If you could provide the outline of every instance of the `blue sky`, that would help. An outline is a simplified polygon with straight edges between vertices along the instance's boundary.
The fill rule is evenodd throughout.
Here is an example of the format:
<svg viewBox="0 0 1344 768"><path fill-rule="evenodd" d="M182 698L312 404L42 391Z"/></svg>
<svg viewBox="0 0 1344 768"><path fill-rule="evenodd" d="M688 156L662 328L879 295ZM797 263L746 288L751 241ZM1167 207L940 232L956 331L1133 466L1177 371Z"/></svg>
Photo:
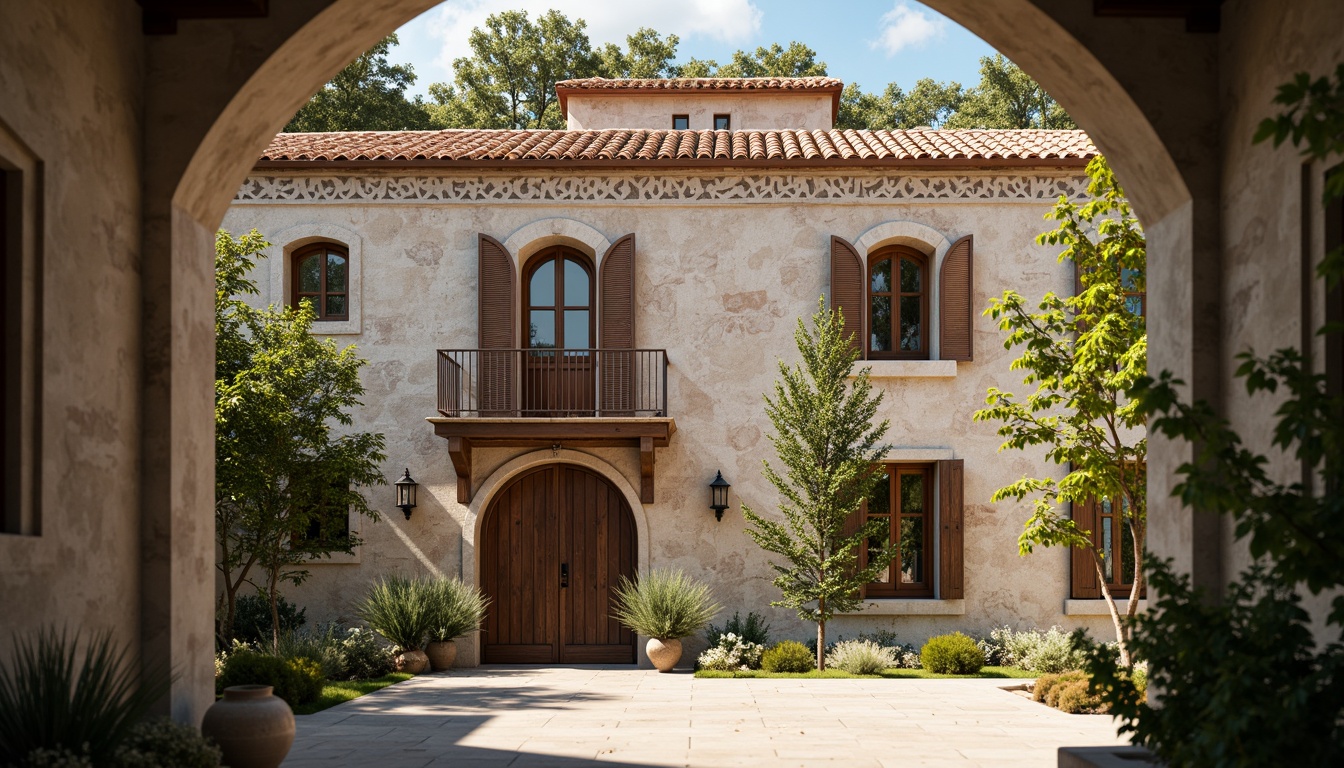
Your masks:
<svg viewBox="0 0 1344 768"><path fill-rule="evenodd" d="M572 19L583 18L588 24L587 33L595 47L609 41L624 45L625 36L642 26L679 35L678 61L692 57L727 62L734 50L797 40L812 47L834 77L861 84L867 91L879 91L890 81L908 89L917 79L955 80L970 86L978 82L979 58L994 53L991 47L955 23L913 0L684 0L671 3L624 0L448 0L398 29L401 45L391 53L393 62L414 64L418 79L412 91L423 95L431 82L452 80L451 60L468 54L467 35L490 14L509 9L526 9L533 18L554 7Z"/></svg>

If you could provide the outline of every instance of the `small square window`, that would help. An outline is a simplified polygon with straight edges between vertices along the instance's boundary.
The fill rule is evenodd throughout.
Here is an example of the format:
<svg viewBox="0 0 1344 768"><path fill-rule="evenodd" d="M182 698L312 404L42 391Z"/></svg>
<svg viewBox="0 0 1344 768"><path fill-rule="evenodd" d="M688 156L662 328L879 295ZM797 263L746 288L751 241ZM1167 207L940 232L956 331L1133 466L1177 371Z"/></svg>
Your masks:
<svg viewBox="0 0 1344 768"><path fill-rule="evenodd" d="M672 115L672 126L673 130L689 130L689 119L688 115L683 114L681 115Z"/></svg>
<svg viewBox="0 0 1344 768"><path fill-rule="evenodd" d="M714 117L714 130L731 130L730 123L730 116L726 114L716 114Z"/></svg>

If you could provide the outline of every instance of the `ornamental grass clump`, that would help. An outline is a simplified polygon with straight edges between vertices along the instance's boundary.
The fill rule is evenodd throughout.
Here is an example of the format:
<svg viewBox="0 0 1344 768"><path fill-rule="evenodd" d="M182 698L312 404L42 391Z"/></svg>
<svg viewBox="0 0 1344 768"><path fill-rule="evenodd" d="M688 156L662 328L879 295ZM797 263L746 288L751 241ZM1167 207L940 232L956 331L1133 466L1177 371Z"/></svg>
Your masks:
<svg viewBox="0 0 1344 768"><path fill-rule="evenodd" d="M897 660L893 649L879 645L871 640L853 640L838 642L826 656L827 665L856 675L873 675L896 666Z"/></svg>
<svg viewBox="0 0 1344 768"><path fill-rule="evenodd" d="M357 608L357 615L373 630L402 651L418 651L422 649L435 617L432 585L428 580L394 575L382 579L371 585L363 601Z"/></svg>
<svg viewBox="0 0 1344 768"><path fill-rule="evenodd" d="M806 673L815 669L815 653L802 643L790 640L785 640L766 650L762 656L761 667L764 671L776 673Z"/></svg>
<svg viewBox="0 0 1344 768"><path fill-rule="evenodd" d="M457 578L438 578L430 583L428 596L431 607L431 615L428 627L429 641L442 642L454 640L478 629L484 621L488 600L476 587L465 584Z"/></svg>
<svg viewBox="0 0 1344 768"><path fill-rule="evenodd" d="M763 645L751 642L731 632L720 636L716 645L708 649L699 656L697 664L700 669L719 671L752 670L761 668L761 662L764 651Z"/></svg>
<svg viewBox="0 0 1344 768"><path fill-rule="evenodd" d="M641 635L661 640L677 639L689 636L705 628L721 608L713 600L708 586L688 576L681 570L655 569L635 581L622 577L615 590L613 617L626 627Z"/></svg>
<svg viewBox="0 0 1344 768"><path fill-rule="evenodd" d="M922 666L928 671L938 674L952 674L965 675L978 673L985 663L984 654L975 640L959 632L933 637L923 647L920 654Z"/></svg>

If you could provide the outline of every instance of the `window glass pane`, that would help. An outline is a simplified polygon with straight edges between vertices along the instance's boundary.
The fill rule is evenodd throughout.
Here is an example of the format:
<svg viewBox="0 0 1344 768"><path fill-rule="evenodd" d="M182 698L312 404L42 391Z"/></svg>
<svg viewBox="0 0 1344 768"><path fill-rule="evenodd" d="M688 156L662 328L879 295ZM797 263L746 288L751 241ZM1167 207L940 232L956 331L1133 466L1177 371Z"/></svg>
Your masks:
<svg viewBox="0 0 1344 768"><path fill-rule="evenodd" d="M534 348L555 348L556 335L555 312L551 310L534 310L530 312L528 346Z"/></svg>
<svg viewBox="0 0 1344 768"><path fill-rule="evenodd" d="M871 301L870 323L871 331L871 351L888 351L892 350L891 327L891 298L887 296L872 296Z"/></svg>
<svg viewBox="0 0 1344 768"><path fill-rule="evenodd" d="M716 115L714 118L715 130L728 130L730 127L730 119L728 115Z"/></svg>
<svg viewBox="0 0 1344 768"><path fill-rule="evenodd" d="M880 537L875 536L868 539L868 549L869 563L873 560L888 542L887 537L884 535ZM873 578L873 583L888 583L890 580L890 563L883 570Z"/></svg>
<svg viewBox="0 0 1344 768"><path fill-rule="evenodd" d="M550 260L537 267L532 276L530 284L530 293L529 300L532 306L554 306L555 296L555 260Z"/></svg>
<svg viewBox="0 0 1344 768"><path fill-rule="evenodd" d="M1139 296L1127 296L1125 300L1125 310L1132 315L1144 315L1143 298Z"/></svg>
<svg viewBox="0 0 1344 768"><path fill-rule="evenodd" d="M867 507L869 515L884 515L890 513L890 486L891 480L888 470L884 468L880 473L871 496L868 501Z"/></svg>
<svg viewBox="0 0 1344 768"><path fill-rule="evenodd" d="M305 293L321 291L321 284L322 254L315 254L303 259L299 266L299 279L298 291Z"/></svg>
<svg viewBox="0 0 1344 768"><path fill-rule="evenodd" d="M347 288L347 262L345 258L336 254L327 254L327 283L326 290L330 292L345 292Z"/></svg>
<svg viewBox="0 0 1344 768"><path fill-rule="evenodd" d="M907 518L900 521L900 567L901 583L915 584L924 582L923 554L924 534L923 518Z"/></svg>
<svg viewBox="0 0 1344 768"><path fill-rule="evenodd" d="M566 310L564 314L564 347L570 349L581 349L588 348L590 340L589 329L589 322L590 312L586 310Z"/></svg>
<svg viewBox="0 0 1344 768"><path fill-rule="evenodd" d="M1100 506L1100 515L1108 516L1113 515L1111 499L1102 499Z"/></svg>
<svg viewBox="0 0 1344 768"><path fill-rule="evenodd" d="M328 295L326 298L326 310L323 314L324 317L329 316L344 316L347 312L346 296L341 293L336 295Z"/></svg>
<svg viewBox="0 0 1344 768"><path fill-rule="evenodd" d="M900 322L900 350L905 351L921 351L921 297L901 297L900 302L901 317Z"/></svg>
<svg viewBox="0 0 1344 768"><path fill-rule="evenodd" d="M904 292L918 292L922 290L921 269L917 262L909 259L902 258L900 261L900 272L901 290Z"/></svg>
<svg viewBox="0 0 1344 768"><path fill-rule="evenodd" d="M686 130L689 126L688 116L684 115L675 115L673 118L673 130Z"/></svg>
<svg viewBox="0 0 1344 768"><path fill-rule="evenodd" d="M566 306L589 306L589 280L588 273L580 264L573 260L566 259L564 263L564 301Z"/></svg>
<svg viewBox="0 0 1344 768"><path fill-rule="evenodd" d="M1135 291L1137 287L1138 270L1122 268L1120 274L1120 279L1122 290L1127 291Z"/></svg>
<svg viewBox="0 0 1344 768"><path fill-rule="evenodd" d="M891 291L892 281L891 275L892 263L888 258L872 264L870 271L870 284L872 293L886 293Z"/></svg>
<svg viewBox="0 0 1344 768"><path fill-rule="evenodd" d="M924 476L920 474L905 474L900 477L901 501L901 513L910 515L924 513Z"/></svg>
<svg viewBox="0 0 1344 768"><path fill-rule="evenodd" d="M1101 547L1104 557L1103 561L1105 578L1108 583L1112 581L1114 577L1114 566L1112 554L1113 536L1112 525L1114 520L1110 517L1103 517L1101 521L1102 523L1102 543Z"/></svg>

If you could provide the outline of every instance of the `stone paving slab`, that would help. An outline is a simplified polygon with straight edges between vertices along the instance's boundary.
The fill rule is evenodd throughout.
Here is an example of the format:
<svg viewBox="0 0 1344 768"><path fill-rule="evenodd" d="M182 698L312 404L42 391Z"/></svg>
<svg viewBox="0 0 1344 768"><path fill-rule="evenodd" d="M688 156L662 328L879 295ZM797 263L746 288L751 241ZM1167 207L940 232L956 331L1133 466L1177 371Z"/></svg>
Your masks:
<svg viewBox="0 0 1344 768"><path fill-rule="evenodd" d="M1109 716L1066 715L1002 689L1021 680L836 680L696 679L684 672L662 675L652 670L596 666L561 668L490 666L417 677L316 714L297 717L298 734L284 768L367 766L378 768L435 768L458 765L485 768L675 767L714 768L734 766L881 768L1018 768L1055 766L1058 747L1124 744Z"/></svg>

